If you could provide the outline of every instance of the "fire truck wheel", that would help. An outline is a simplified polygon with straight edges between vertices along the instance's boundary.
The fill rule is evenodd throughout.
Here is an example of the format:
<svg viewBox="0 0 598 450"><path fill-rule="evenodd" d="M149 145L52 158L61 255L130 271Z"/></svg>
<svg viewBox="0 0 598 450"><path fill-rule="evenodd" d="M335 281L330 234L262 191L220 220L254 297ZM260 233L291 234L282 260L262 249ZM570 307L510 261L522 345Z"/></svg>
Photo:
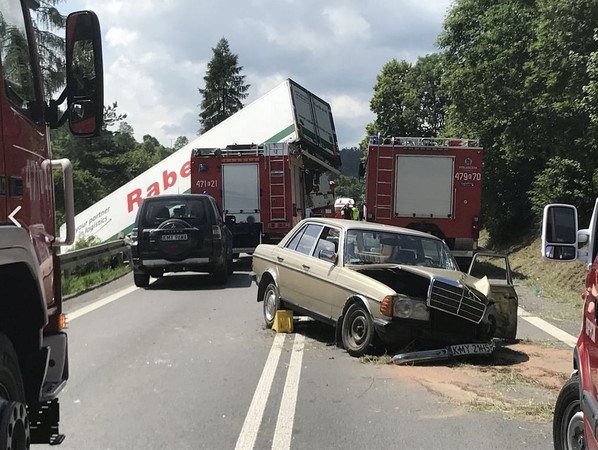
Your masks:
<svg viewBox="0 0 598 450"><path fill-rule="evenodd" d="M367 353L374 342L375 332L373 322L369 313L362 304L355 303L348 308L342 323L341 334L343 346L351 356L359 357Z"/></svg>
<svg viewBox="0 0 598 450"><path fill-rule="evenodd" d="M554 446L555 450L564 450L585 449L585 441L583 425L583 413L580 407L579 384L579 374L574 374L563 387L560 392L555 406L553 422L553 430Z"/></svg>
<svg viewBox="0 0 598 450"><path fill-rule="evenodd" d="M5 335L0 334L0 449L16 449L21 450L30 448L30 434L29 421L26 410L24 390L16 355L11 342Z"/></svg>
<svg viewBox="0 0 598 450"><path fill-rule="evenodd" d="M265 324L267 328L272 328L275 318L276 312L280 307L280 301L278 293L278 288L274 283L270 283L266 288L264 292L263 299L263 312Z"/></svg>
<svg viewBox="0 0 598 450"><path fill-rule="evenodd" d="M142 273L134 273L134 283L137 287L141 287L143 288L148 286L149 284L150 277L149 273L144 272Z"/></svg>

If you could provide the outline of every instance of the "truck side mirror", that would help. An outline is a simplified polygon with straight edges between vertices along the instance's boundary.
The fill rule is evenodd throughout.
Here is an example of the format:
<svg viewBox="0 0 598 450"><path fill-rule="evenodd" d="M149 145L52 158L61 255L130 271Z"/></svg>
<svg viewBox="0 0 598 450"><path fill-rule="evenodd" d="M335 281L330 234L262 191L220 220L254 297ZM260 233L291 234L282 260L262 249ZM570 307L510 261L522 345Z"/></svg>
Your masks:
<svg viewBox="0 0 598 450"><path fill-rule="evenodd" d="M68 107L67 112L70 130L74 135L83 136L96 136L100 133L103 117L103 69L100 26L96 14L90 11L83 11L70 14L67 18L66 27L66 65L67 85L66 90Z"/></svg>
<svg viewBox="0 0 598 450"><path fill-rule="evenodd" d="M578 253L578 221L577 210L573 205L556 204L545 206L543 215L542 238L542 256L547 259L561 261L571 261L577 259Z"/></svg>

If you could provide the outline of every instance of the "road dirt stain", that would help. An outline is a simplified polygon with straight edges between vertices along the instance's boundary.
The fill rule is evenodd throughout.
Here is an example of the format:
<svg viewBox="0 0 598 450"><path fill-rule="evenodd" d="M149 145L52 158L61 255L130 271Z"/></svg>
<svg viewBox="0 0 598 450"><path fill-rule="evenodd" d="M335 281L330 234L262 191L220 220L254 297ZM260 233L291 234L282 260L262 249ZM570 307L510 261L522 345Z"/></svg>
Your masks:
<svg viewBox="0 0 598 450"><path fill-rule="evenodd" d="M552 412L559 390L568 378L572 370L572 351L544 347L530 343L518 343L506 346L499 345L491 356L465 359L455 359L441 362L409 365L392 367L392 371L398 376L420 384L428 390L453 402L478 410L503 413L507 416L524 418L531 421L548 422L552 419Z"/></svg>

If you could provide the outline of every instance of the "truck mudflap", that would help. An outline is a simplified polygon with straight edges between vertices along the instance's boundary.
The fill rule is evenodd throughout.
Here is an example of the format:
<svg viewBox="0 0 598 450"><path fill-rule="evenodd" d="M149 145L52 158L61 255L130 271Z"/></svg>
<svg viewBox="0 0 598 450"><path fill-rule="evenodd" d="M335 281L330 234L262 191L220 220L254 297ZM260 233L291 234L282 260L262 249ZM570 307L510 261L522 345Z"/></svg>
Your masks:
<svg viewBox="0 0 598 450"><path fill-rule="evenodd" d="M486 355L487 357L494 352L495 346L494 342L490 341L485 343L476 343L449 345L443 348L428 350L413 351L397 354L391 358L390 362L399 365L411 363L427 362L445 360L457 357Z"/></svg>
<svg viewBox="0 0 598 450"><path fill-rule="evenodd" d="M59 433L59 406L58 399L53 400L28 407L28 414L30 422L30 431L31 443L36 444L42 444L59 445L64 441L65 435Z"/></svg>

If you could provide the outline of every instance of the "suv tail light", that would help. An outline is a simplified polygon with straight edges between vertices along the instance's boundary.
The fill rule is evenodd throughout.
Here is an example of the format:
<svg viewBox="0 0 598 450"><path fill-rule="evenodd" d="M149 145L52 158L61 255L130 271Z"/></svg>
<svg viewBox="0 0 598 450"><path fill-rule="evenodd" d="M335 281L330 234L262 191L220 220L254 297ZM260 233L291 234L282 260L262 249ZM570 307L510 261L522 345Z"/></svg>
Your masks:
<svg viewBox="0 0 598 450"><path fill-rule="evenodd" d="M474 216L472 220L472 236L474 240L477 240L479 237L479 218L478 216Z"/></svg>
<svg viewBox="0 0 598 450"><path fill-rule="evenodd" d="M138 228L133 228L131 231L130 238L133 243L136 243L138 240Z"/></svg>
<svg viewBox="0 0 598 450"><path fill-rule="evenodd" d="M213 225L212 228L212 235L214 239L218 240L222 239L222 233L220 227L217 225Z"/></svg>

